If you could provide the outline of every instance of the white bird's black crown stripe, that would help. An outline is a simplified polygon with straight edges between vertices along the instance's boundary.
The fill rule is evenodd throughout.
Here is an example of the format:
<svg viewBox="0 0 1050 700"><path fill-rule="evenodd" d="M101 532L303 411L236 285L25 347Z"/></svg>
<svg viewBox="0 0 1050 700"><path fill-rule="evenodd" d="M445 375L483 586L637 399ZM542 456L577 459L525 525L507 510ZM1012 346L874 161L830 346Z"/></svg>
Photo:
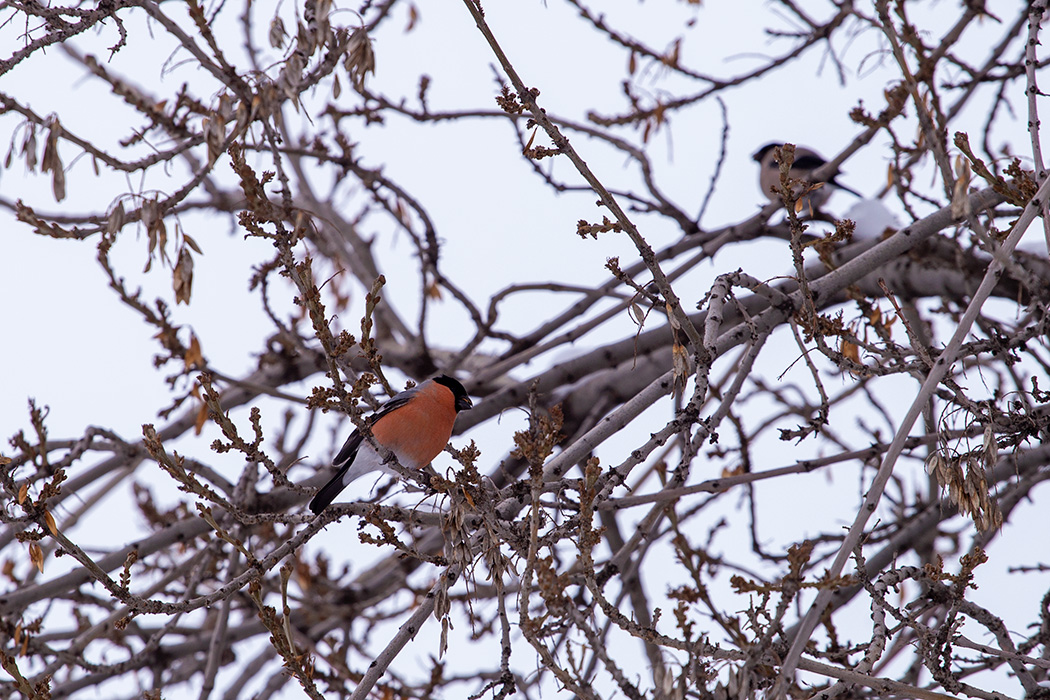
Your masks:
<svg viewBox="0 0 1050 700"><path fill-rule="evenodd" d="M793 178L796 172L807 174L825 165L828 161L811 149L803 146L796 146L794 158L791 169ZM773 149L785 145L778 142L772 142L763 146L753 154L752 159L771 171L779 171L779 165L775 158L767 157ZM837 181L837 176L842 173L835 171L826 183L862 199L861 194ZM762 194L767 194L764 189Z"/></svg>

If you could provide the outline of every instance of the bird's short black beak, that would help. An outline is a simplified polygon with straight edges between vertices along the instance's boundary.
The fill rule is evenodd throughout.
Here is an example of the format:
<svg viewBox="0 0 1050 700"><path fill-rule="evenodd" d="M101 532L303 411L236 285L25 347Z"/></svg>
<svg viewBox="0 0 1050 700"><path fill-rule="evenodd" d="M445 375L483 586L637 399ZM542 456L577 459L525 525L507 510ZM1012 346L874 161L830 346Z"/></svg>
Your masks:
<svg viewBox="0 0 1050 700"><path fill-rule="evenodd" d="M469 397L463 396L456 399L455 406L457 411L470 410L473 406L473 405Z"/></svg>

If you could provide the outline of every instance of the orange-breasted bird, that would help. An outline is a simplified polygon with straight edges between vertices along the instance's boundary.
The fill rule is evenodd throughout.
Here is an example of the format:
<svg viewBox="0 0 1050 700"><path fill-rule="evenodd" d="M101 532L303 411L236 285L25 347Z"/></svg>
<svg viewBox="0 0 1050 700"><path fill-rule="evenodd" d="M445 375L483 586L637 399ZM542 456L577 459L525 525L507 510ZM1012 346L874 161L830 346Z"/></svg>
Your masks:
<svg viewBox="0 0 1050 700"><path fill-rule="evenodd" d="M461 383L453 378L443 375L427 380L412 388L397 394L366 420L374 441L394 454L399 464L407 469L420 469L430 463L448 444L458 412L472 408L472 403ZM346 486L364 474L374 471L382 471L396 475L395 471L386 465L383 458L359 430L355 429L332 462L339 471L314 497L310 503L311 510L318 515Z"/></svg>

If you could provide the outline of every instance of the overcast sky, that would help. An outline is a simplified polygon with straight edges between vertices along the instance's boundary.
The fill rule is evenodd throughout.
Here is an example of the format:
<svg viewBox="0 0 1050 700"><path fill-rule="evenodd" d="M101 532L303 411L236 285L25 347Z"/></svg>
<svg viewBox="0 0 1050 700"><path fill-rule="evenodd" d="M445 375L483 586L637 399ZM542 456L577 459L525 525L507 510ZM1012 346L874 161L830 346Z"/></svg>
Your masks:
<svg viewBox="0 0 1050 700"><path fill-rule="evenodd" d="M0 345L0 433L28 429L27 398L51 407L47 422L52 439L78 438L86 425L105 425L132 441L172 398L163 376L148 360L157 350L152 330L116 302L95 259L95 244L44 239L0 209L0 242L5 268L0 278L0 321L7 337ZM512 281L559 282L589 285L606 278L605 259L617 255L625 265L637 256L622 236L583 240L574 233L579 218L601 219L592 193L552 194L522 158L511 127L496 119L427 126L394 120L351 133L360 155L423 202L443 239L443 270L481 303ZM750 155L771 140L807 144L830 156L843 149L860 130L847 116L859 102L878 110L894 71L885 69L881 38L870 29L835 47L849 80L842 82L830 58L817 49L767 78L721 93L729 123L710 99L672 116L671 125L653 136L651 154L661 190L686 211L698 212L714 173L723 131L728 129L727 156L702 225L709 229L745 220L764 203ZM146 238L126 227L112 257L129 284L168 301L178 323L192 325L213 365L233 377L251 371L268 325L248 287L252 266L272 255L268 243L245 240L233 221L187 214L178 223L199 242L192 303L175 307L169 269L157 264L146 274ZM525 82L540 89L540 103L553 115L584 123L589 113L622 113L623 53L594 35L567 4L551 2L486 2L487 19ZM432 77L427 101L431 110L496 109L497 81L493 58L465 9L459 3L419 3L419 20L408 33L406 7L373 38L378 64L371 88L414 104L421 73ZM629 2L605 9L609 23L658 48L684 35L682 62L704 73L732 79L789 50L791 42L771 40L765 29L796 30L766 1L703 2ZM114 107L114 100L55 48L10 72L1 89L26 101L39 113L59 113L68 129L112 146L142 120ZM133 191L168 191L183 173L146 182L92 171L92 162L63 145L69 197L56 205L48 175L27 173L19 158L0 174L0 198L23 200L44 212L82 212ZM207 96L218 88L211 81L133 18L129 23L129 45L106 61L114 33L79 38L76 45L159 95L186 81ZM762 280L788 273L791 261L785 245L768 241L729 248L678 289L690 309L719 274L741 267ZM384 294L411 320L419 294L416 270L399 275L411 248L408 240L376 226L377 251L388 281ZM569 132L575 146L611 190L638 187L638 171L601 143ZM842 181L864 194L875 194L886 182L888 150L884 143L861 151L843 167ZM572 299L539 292L506 305L506 330L526 331ZM432 341L454 350L466 340L463 313L452 303L435 306L430 322ZM502 458L522 415L518 412L471 435L494 463ZM787 541L806 536L808 518L826 529L820 509L769 500L771 524L783 512L794 524L790 532L769 535ZM812 498L858 498L856 472L838 480L813 475L804 483ZM1041 547L1044 562L1048 548L1021 535L1045 527L1045 516L1026 511L996 547ZM638 82L653 95L689 93L689 83L651 66ZM666 246L682 234L660 218L638 215L639 227L654 247ZM578 343L583 348L635 332L628 317ZM1021 114L1001 117L1002 138L1024 146L1025 125ZM20 148L24 134L18 117L0 114L0 132ZM1039 589L1035 576L1011 581L1026 606ZM606 461L638 441L626 434L602 446ZM564 159L542 164L569 182L581 182ZM964 114L955 128L980 130L986 114ZM351 185L332 183L334 201L361 196ZM235 27L219 26L234 56L241 42ZM0 29L0 43L15 45L20 28L9 24ZM797 454L768 454L768 468L789 464ZM312 463L321 464L332 443L311 445ZM855 201L838 193L828 208L842 213ZM333 442L342 438L345 422L329 415ZM272 296L278 308L289 310L291 295L280 291ZM762 366L772 377L790 368L794 353L778 367ZM192 449L202 450L216 435L209 428ZM663 405L650 422L661 425L670 415ZM536 373L559 358L544 358L528 369ZM623 137L638 142L639 133L625 128ZM318 377L296 389L304 397ZM926 3L921 12L936 12L940 3ZM989 1L990 11L1015 5ZM970 33L959 50L981 39ZM336 21L353 25L349 10ZM813 2L814 11L827 12L827 4ZM163 143L131 149L142 154ZM287 113L292 125L305 116ZM1027 606L1016 619L1031 619ZM886 202L903 221L905 213Z"/></svg>

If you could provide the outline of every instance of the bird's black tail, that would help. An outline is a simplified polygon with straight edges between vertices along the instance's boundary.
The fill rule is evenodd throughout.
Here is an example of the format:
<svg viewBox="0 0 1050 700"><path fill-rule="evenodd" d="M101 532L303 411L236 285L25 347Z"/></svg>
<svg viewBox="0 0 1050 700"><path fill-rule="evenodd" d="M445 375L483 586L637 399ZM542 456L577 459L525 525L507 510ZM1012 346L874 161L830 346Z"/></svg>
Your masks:
<svg viewBox="0 0 1050 700"><path fill-rule="evenodd" d="M319 515L336 497L345 487L343 480L343 476L345 469L341 469L325 486L320 489L308 505L315 515Z"/></svg>

